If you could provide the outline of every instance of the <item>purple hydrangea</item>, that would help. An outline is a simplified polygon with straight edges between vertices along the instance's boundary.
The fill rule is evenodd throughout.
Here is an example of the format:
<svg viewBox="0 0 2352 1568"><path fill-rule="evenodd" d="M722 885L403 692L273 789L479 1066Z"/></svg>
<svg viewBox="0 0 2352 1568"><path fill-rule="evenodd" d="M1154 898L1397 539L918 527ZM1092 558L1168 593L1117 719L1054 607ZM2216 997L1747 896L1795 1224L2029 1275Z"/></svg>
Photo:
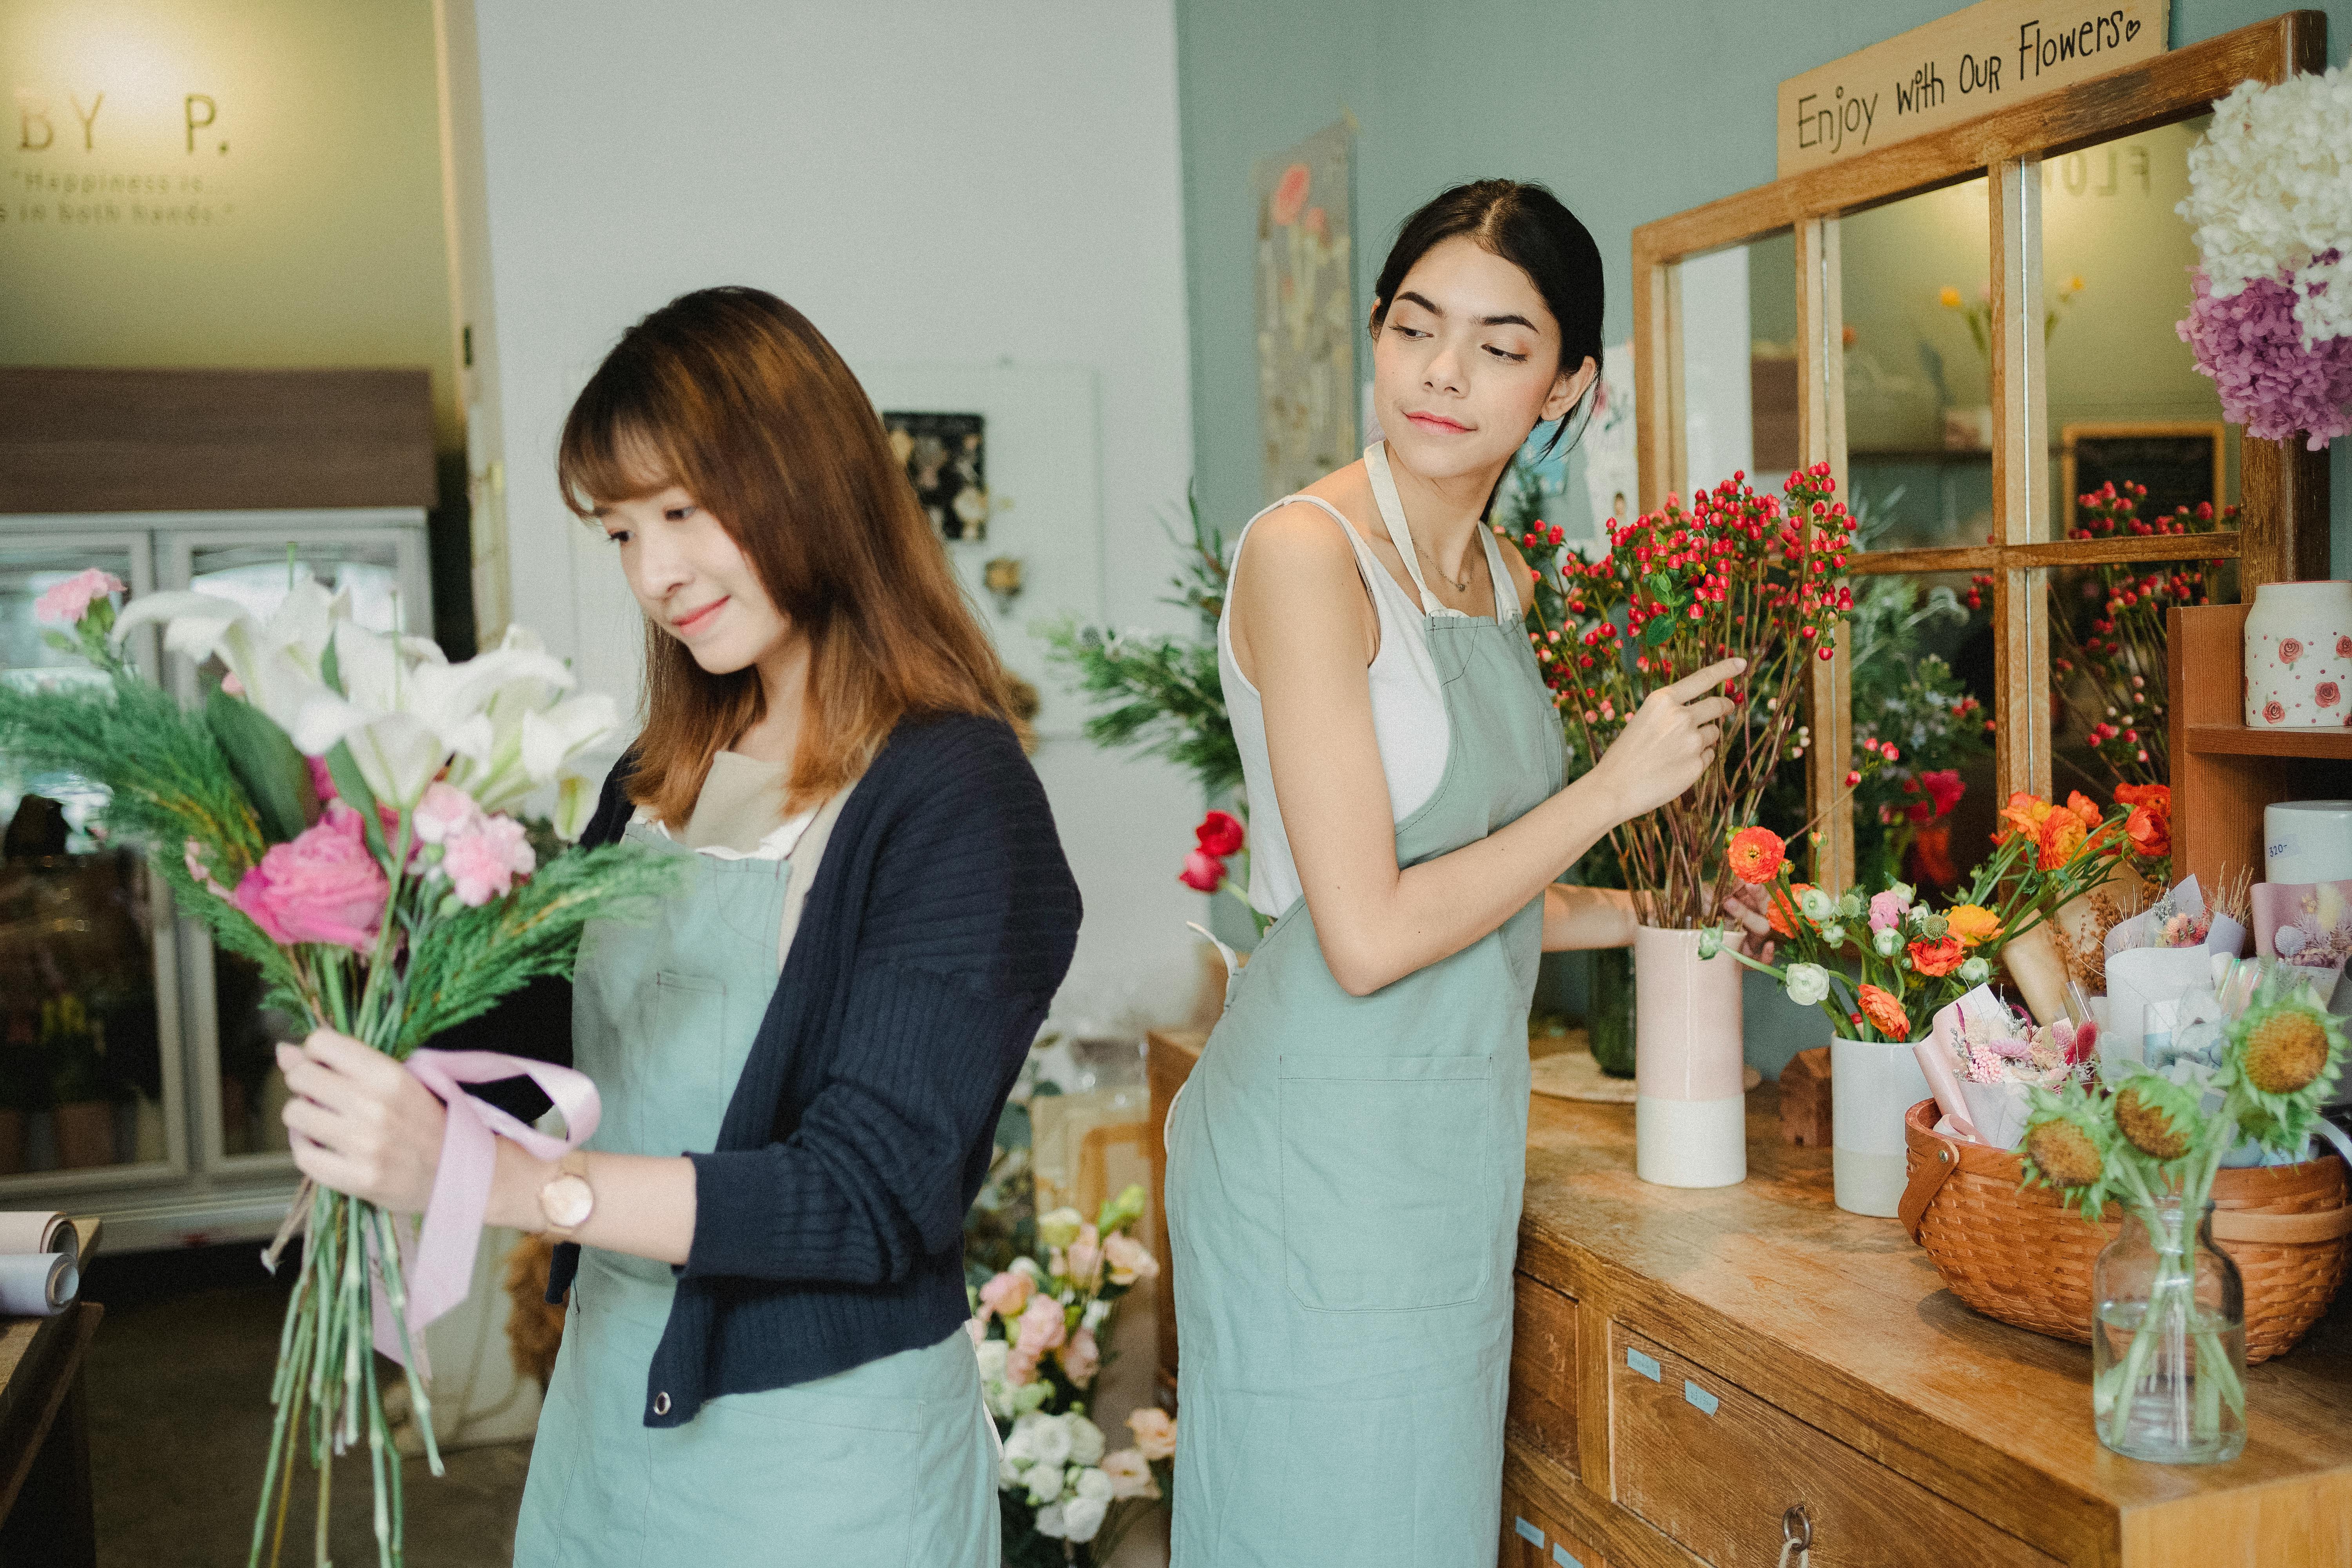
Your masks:
<svg viewBox="0 0 2352 1568"><path fill-rule="evenodd" d="M2195 352L2198 371L2214 379L2225 416L2256 438L2281 439L2305 431L2310 450L2323 449L2335 437L2352 434L2352 336L2320 340L2306 349L2295 313L2297 297L2293 288L2273 279L2252 279L2241 293L2227 299L2214 298L2204 268L2192 268L2194 297L2189 316L2176 330Z"/></svg>

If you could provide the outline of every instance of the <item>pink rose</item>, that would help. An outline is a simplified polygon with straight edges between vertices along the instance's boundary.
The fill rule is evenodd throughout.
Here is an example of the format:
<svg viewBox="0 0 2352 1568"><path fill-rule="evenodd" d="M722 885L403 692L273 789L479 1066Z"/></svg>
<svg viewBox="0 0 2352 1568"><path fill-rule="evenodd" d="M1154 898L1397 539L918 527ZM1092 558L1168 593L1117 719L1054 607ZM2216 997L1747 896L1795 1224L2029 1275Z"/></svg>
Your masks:
<svg viewBox="0 0 2352 1568"><path fill-rule="evenodd" d="M521 824L509 816L497 816L479 819L444 844L443 871L449 877L461 903L477 908L509 893L516 879L528 876L535 868L535 858Z"/></svg>
<svg viewBox="0 0 2352 1568"><path fill-rule="evenodd" d="M1066 1374L1073 1384L1083 1389L1091 1382L1100 1368L1099 1348L1091 1331L1082 1327L1059 1352L1059 1358Z"/></svg>
<svg viewBox="0 0 2352 1568"><path fill-rule="evenodd" d="M2315 686L2314 696L2315 703L2322 708L2334 707L2341 698L2337 683L2333 681L2321 681Z"/></svg>
<svg viewBox="0 0 2352 1568"><path fill-rule="evenodd" d="M1892 889L1874 894L1869 906L1869 926L1874 931L1899 927L1909 901Z"/></svg>
<svg viewBox="0 0 2352 1568"><path fill-rule="evenodd" d="M1103 1253L1109 1268L1110 1283L1120 1286L1131 1285L1139 1279L1157 1278L1160 1271L1158 1262L1150 1251L1124 1233L1115 1233L1103 1239Z"/></svg>
<svg viewBox="0 0 2352 1568"><path fill-rule="evenodd" d="M992 1313L1003 1317L1009 1321L1020 1318L1029 1300L1033 1289L1033 1281L1024 1274L1008 1270L998 1273L982 1286L978 1293L982 1307L982 1321Z"/></svg>
<svg viewBox="0 0 2352 1568"><path fill-rule="evenodd" d="M483 816L474 800L466 793L443 782L430 784L413 813L415 837L425 844L445 844L475 826Z"/></svg>
<svg viewBox="0 0 2352 1568"><path fill-rule="evenodd" d="M361 815L339 802L329 806L320 820L291 841L271 847L257 866L247 872L231 896L232 901L278 943L322 942L365 952L374 947L389 889L384 873L365 846Z"/></svg>
<svg viewBox="0 0 2352 1568"><path fill-rule="evenodd" d="M77 625L88 612L93 600L108 594L126 592L126 584L110 574L93 566L47 589L36 601L33 613L37 623L68 627Z"/></svg>
<svg viewBox="0 0 2352 1568"><path fill-rule="evenodd" d="M2290 637L2281 639L2277 647L2277 654L2282 662L2291 665L2301 658L2304 650L2299 639Z"/></svg>
<svg viewBox="0 0 2352 1568"><path fill-rule="evenodd" d="M1152 1405L1135 1410L1127 1417L1127 1424L1136 1438L1137 1447L1146 1459L1157 1461L1172 1458L1176 1448L1176 1421L1167 1413Z"/></svg>
<svg viewBox="0 0 2352 1568"><path fill-rule="evenodd" d="M1065 1310L1061 1304L1048 1297L1039 1296L1031 1300L1018 1321L1016 1349L1034 1358L1065 1343L1066 1338Z"/></svg>
<svg viewBox="0 0 2352 1568"><path fill-rule="evenodd" d="M2274 699L2266 702L2261 712L2265 721L2272 723L2278 723L2284 719L2285 710L2283 705Z"/></svg>

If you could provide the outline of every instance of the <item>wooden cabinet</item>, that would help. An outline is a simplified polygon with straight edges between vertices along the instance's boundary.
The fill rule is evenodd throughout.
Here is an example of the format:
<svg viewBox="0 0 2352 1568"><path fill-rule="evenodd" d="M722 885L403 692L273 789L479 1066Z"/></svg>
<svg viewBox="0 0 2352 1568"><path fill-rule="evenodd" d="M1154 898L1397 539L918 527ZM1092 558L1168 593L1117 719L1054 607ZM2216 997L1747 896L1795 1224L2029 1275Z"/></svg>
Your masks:
<svg viewBox="0 0 2352 1568"><path fill-rule="evenodd" d="M1515 1275L1516 1307L1511 1366L1511 1393L1506 1428L1512 1437L1573 1475L1580 1473L1579 1437L1579 1305L1570 1298L1524 1273Z"/></svg>

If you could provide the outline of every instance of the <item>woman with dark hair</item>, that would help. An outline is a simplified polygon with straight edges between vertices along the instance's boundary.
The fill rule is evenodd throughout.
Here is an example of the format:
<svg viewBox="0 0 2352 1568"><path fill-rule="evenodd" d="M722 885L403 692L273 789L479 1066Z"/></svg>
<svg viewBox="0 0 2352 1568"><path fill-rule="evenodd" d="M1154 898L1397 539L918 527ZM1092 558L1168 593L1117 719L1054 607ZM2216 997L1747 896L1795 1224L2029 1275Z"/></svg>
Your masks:
<svg viewBox="0 0 2352 1568"><path fill-rule="evenodd" d="M1654 695L1594 768L1566 786L1560 726L1521 628L1532 574L1483 521L1506 468L1539 423L1567 425L1598 378L1601 351L1601 260L1587 230L1543 186L1489 180L1450 190L1407 219L1381 274L1371 311L1374 411L1386 436L1353 464L1258 514L1239 541L1220 629L1220 661L1252 811L1251 903L1276 920L1231 987L1227 1008L1168 1120L1168 1200L1181 1350L1173 1568L1491 1568L1496 1552L1504 1412L1529 1086L1525 1029L1540 951L1626 944L1633 921L1624 894L1554 885L1554 879L1614 826L1676 797L1708 763L1731 702L1711 690L1743 667L1727 659Z"/></svg>
<svg viewBox="0 0 2352 1568"><path fill-rule="evenodd" d="M747 288L687 294L627 331L581 394L563 429L558 470L568 504L602 528L646 621L646 726L605 786L587 843L629 838L677 857L681 884L649 919L593 922L581 947L564 1037L483 1041L570 1061L597 1081L604 1114L586 1150L551 1166L501 1140L488 1222L559 1236L550 1298L572 1297L524 1495L515 1562L533 1565L816 1562L993 1564L1000 1557L994 1440L965 1322L961 1224L988 1166L998 1114L1072 954L1080 909L1046 804L1011 724L1006 681L854 375L813 325L779 299ZM339 1036L282 1048L298 1164L324 1184L399 1210L424 1206L440 1143L441 1105L398 1065Z"/></svg>

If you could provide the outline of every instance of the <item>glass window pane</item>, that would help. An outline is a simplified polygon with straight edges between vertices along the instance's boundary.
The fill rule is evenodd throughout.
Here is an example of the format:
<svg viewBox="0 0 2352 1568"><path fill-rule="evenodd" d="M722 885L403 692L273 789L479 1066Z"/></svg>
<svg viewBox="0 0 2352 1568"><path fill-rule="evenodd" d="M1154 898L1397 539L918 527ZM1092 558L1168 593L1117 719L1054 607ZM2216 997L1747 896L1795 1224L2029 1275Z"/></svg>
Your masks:
<svg viewBox="0 0 2352 1568"><path fill-rule="evenodd" d="M1994 649L1990 581L1958 574L1859 576L1853 580L1856 605L1851 624L1853 754L1849 767L1863 775L1853 793L1857 872L1864 885L1880 886L1900 879L1929 893L1948 894L1988 853L1999 803L1993 771Z"/></svg>
<svg viewBox="0 0 2352 1568"><path fill-rule="evenodd" d="M2124 563L2052 571L2051 598L2053 788L2061 795L2077 788L2105 805L2118 784L2168 784L2166 612L2174 605L2237 601L2237 562ZM2084 508L2104 521L2132 521L2131 502L2100 500Z"/></svg>
<svg viewBox="0 0 2352 1568"><path fill-rule="evenodd" d="M241 957L215 949L211 952L218 1062L222 1152L228 1156L287 1152L290 1145L280 1114L288 1093L274 1060L275 1043L299 1040L308 1031L298 1020L260 1005L263 984L258 968Z"/></svg>
<svg viewBox="0 0 2352 1568"><path fill-rule="evenodd" d="M1844 216L1839 226L1849 488L1864 551L1982 544L1991 528L1990 346L1990 234L1985 180L1981 178Z"/></svg>
<svg viewBox="0 0 2352 1568"><path fill-rule="evenodd" d="M2201 117L2046 160L2042 163L2043 302L2049 421L2053 447L2051 502L2041 537L2083 537L2087 519L2081 497L2131 484L2146 488L2138 510L2143 520L2201 507L2221 512L2237 499L2239 428L2225 423L2213 381L2197 371L2192 352L2176 329L2189 314L2196 252L2191 227L2175 210L2188 194L2187 155L2209 121Z"/></svg>
<svg viewBox="0 0 2352 1568"><path fill-rule="evenodd" d="M132 573L128 551L75 545L0 545L0 672L76 671L96 676L80 656L51 647L43 634L49 629L35 621L34 608L41 594L91 566L109 572L119 580L130 582Z"/></svg>
<svg viewBox="0 0 2352 1568"><path fill-rule="evenodd" d="M287 543L244 543L197 548L191 556L191 586L197 591L228 598L264 618L273 612L299 574L352 596L352 619L371 630L392 631L400 616L397 605L399 577L396 546L388 542L306 541L290 549Z"/></svg>
<svg viewBox="0 0 2352 1568"><path fill-rule="evenodd" d="M1682 490L1710 487L1743 471L1759 490L1775 491L1800 460L1795 248L1793 233L1785 231L1747 244L1685 258L1675 268L1681 352L1678 386L1684 452Z"/></svg>

